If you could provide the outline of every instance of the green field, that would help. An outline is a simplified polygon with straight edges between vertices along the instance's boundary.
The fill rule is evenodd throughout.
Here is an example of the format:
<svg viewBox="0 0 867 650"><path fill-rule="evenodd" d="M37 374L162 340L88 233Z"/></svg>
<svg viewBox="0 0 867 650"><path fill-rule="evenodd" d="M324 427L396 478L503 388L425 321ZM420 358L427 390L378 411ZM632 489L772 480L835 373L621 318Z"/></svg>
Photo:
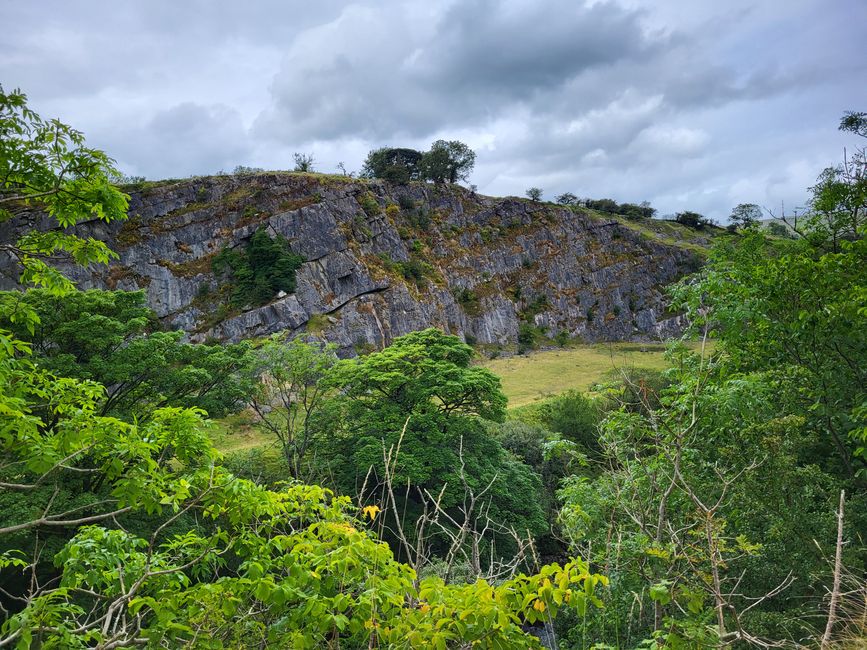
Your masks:
<svg viewBox="0 0 867 650"><path fill-rule="evenodd" d="M254 426L254 416L246 411L223 418L209 421L208 426L208 433L217 448L222 452L227 454L264 446L274 443L273 437Z"/></svg>
<svg viewBox="0 0 867 650"><path fill-rule="evenodd" d="M509 407L514 409L571 389L586 390L593 384L605 379L614 370L625 368L662 369L667 365L664 358L665 344L617 343L575 346L570 348L537 352L526 355L485 361L482 365L489 369L501 378L503 389L509 400Z"/></svg>

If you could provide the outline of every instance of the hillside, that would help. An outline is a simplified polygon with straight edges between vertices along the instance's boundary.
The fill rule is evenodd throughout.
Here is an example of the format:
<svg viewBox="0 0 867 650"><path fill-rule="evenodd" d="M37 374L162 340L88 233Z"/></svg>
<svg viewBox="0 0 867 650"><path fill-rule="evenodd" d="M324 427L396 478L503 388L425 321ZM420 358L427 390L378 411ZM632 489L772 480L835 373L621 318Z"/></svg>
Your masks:
<svg viewBox="0 0 867 650"><path fill-rule="evenodd" d="M370 348L381 348L397 336L433 325L491 348L515 346L522 322L527 336L591 341L659 339L680 331L682 319L666 312L663 287L700 266L702 240L696 245L694 234L674 224L664 224L664 232L608 216L520 199L483 197L457 186L419 183L400 185L319 174L263 173L142 184L125 189L131 195L129 219L122 223L87 222L78 226L77 233L106 241L120 256L110 267L64 268L81 286L146 291L149 303L167 327L189 331L194 342L212 338L235 341L283 330L310 331L338 344L343 355ZM285 237L291 250L303 259L297 272L294 292L277 292L263 304L228 299L233 287L215 277L212 264L224 248L242 250L253 234L264 227L269 235Z"/></svg>

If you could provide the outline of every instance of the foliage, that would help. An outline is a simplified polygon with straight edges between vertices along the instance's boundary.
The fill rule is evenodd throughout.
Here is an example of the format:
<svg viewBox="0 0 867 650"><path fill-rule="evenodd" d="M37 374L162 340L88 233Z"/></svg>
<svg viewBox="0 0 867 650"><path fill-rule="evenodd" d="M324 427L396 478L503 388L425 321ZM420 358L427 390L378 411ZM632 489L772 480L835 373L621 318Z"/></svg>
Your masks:
<svg viewBox="0 0 867 650"><path fill-rule="evenodd" d="M255 351L256 363L253 369L256 387L251 395L250 406L259 417L258 426L277 438L290 475L294 478L311 479L310 451L331 426L327 405L329 374L337 362L334 345L323 345L306 342L299 338L285 341L283 335L272 335Z"/></svg>
<svg viewBox="0 0 867 650"><path fill-rule="evenodd" d="M294 166L293 172L313 172L315 162L313 154L296 153L293 154Z"/></svg>
<svg viewBox="0 0 867 650"><path fill-rule="evenodd" d="M468 287L458 287L452 291L455 299L462 307L467 314L473 316L479 315L480 311L480 305L479 298L475 291Z"/></svg>
<svg viewBox="0 0 867 650"><path fill-rule="evenodd" d="M474 350L457 338L431 328L400 337L382 351L340 363L335 374L335 385L340 390L347 429L342 440L337 441L331 455L339 461L338 483L344 490L363 483L370 468L381 478L384 471L384 455L390 449L400 449L394 483L437 494L444 490L442 504L444 508L454 507L462 496L460 471L464 468L472 486L480 489L493 480L491 514L498 521L515 523L518 530L537 530L544 525L539 504L532 498L538 487L538 478L523 464L510 457L500 445L486 433L482 420L500 421L504 418L505 398L500 391L499 380L486 369L470 365Z"/></svg>
<svg viewBox="0 0 867 650"><path fill-rule="evenodd" d="M772 236L791 239L794 238L792 232L784 224L774 221L772 221L766 224L766 231Z"/></svg>
<svg viewBox="0 0 867 650"><path fill-rule="evenodd" d="M503 582L447 585L437 578L420 579L359 521L349 499L322 487L295 484L274 492L226 472L211 442L201 410L172 407L146 411L133 423L98 414L106 388L89 379L56 376L28 356L31 344L0 330L0 502L7 516L0 527L0 577L4 586L0 645L20 648L153 647L381 647L409 644L416 647L540 648L539 641L525 633L523 625L550 620L564 608L581 615L602 604L595 592L607 582L580 560L541 567L536 575L517 575ZM344 366L345 388L361 397L360 409L391 409L351 378L365 374L394 393L396 407L409 409L414 418L445 426L442 432L470 441L479 416L501 419L505 401L493 375L469 365L471 350L451 337L430 331L406 337L397 350L365 368ZM27 319L9 319L30 332L39 353L50 359L55 345L66 348L67 366L80 376L77 353L90 369L97 359L133 346L151 320L139 294L69 293L70 284L43 282L52 291L20 296ZM332 358L320 370L301 343L286 351L267 341L260 357L269 382L291 384L295 410L305 403L305 391L331 369ZM502 475L507 486L533 494L535 486L499 446L481 444L481 459L468 454L473 464L497 458L515 466ZM391 360L416 377L402 387L385 367ZM51 315L48 301L63 290L70 302ZM253 246L248 263L252 273L268 254ZM46 567L46 536L63 545ZM362 512L373 521L379 509L371 505ZM58 324L60 332L49 331L48 317Z"/></svg>
<svg viewBox="0 0 867 650"><path fill-rule="evenodd" d="M144 417L154 409L166 406L198 407L216 418L241 407L253 386L238 374L251 363L250 346L247 342L231 345L196 345L182 342L182 332L156 332L157 322L152 311L145 306L145 292L111 292L96 290L72 293L59 297L45 290L35 290L23 294L16 292L0 292L0 305L23 304L40 319L32 333L20 325L0 317L0 327L6 327L19 339L29 344L40 367L58 376L94 381L107 387L98 409L99 414Z"/></svg>
<svg viewBox="0 0 867 650"><path fill-rule="evenodd" d="M2 243L0 250L17 261L21 269L19 283L40 286L59 295L72 289L71 282L46 262L46 258L61 253L69 255L76 264L107 263L114 255L105 244L90 238L85 239L64 231L80 221L94 219L109 221L125 218L128 198L112 184L111 179L119 174L112 160L103 152L86 146L83 134L55 119L45 120L28 108L26 95L17 90L7 93L0 87L0 197L0 225L34 209L48 214L50 226L43 230L30 229L14 243ZM31 315L24 311L10 314L11 321L27 322Z"/></svg>
<svg viewBox="0 0 867 650"><path fill-rule="evenodd" d="M240 176L251 175L263 172L264 168L246 166L244 165L237 165L233 170L233 175Z"/></svg>
<svg viewBox="0 0 867 650"><path fill-rule="evenodd" d="M439 183L456 183L460 181L467 181L474 167L475 161L475 153L465 144L459 141L452 141L438 140L431 145L430 151L424 153L420 162L421 174L424 179Z"/></svg>
<svg viewBox="0 0 867 650"><path fill-rule="evenodd" d="M384 147L370 151L363 165L361 175L366 178L378 178L401 184L421 179L421 170L420 165L424 153L412 149Z"/></svg>
<svg viewBox="0 0 867 650"><path fill-rule="evenodd" d="M574 194L570 192L565 192L565 193L558 195L555 200L559 204L569 206L576 205L578 202L578 197Z"/></svg>
<svg viewBox="0 0 867 650"><path fill-rule="evenodd" d="M364 212L369 218L380 214L382 210L374 194L368 191L363 193L358 197L358 201Z"/></svg>
<svg viewBox="0 0 867 650"><path fill-rule="evenodd" d="M612 199L605 198L603 199L587 199L584 203L588 208L602 212L623 215L632 220L653 218L656 213L656 209L651 206L649 202L644 201L639 204L625 203L619 203Z"/></svg>
<svg viewBox="0 0 867 650"><path fill-rule="evenodd" d="M295 293L295 274L305 260L299 255L292 252L286 239L279 235L272 238L265 228L259 228L252 236L244 248L224 248L214 259L212 265L214 271L230 291L229 303L238 309L250 304L257 305L269 302L278 292Z"/></svg>
<svg viewBox="0 0 867 650"><path fill-rule="evenodd" d="M532 202L537 202L541 200L543 194L543 190L537 187L531 187L526 190L525 194Z"/></svg>
<svg viewBox="0 0 867 650"><path fill-rule="evenodd" d="M578 444L586 451L595 451L599 449L597 427L601 419L598 406L583 394L577 391L571 390L548 401L542 421L551 431L561 434L564 438Z"/></svg>
<svg viewBox="0 0 867 650"><path fill-rule="evenodd" d="M865 464L856 455L861 419L858 413L867 398L864 369L867 358L867 343L863 334L867 326L864 298L867 287L867 243L864 239L844 244L842 252L823 252L805 241L768 243L761 234L750 234L739 243L718 247L700 282L683 283L674 295L695 315L696 326L711 325L736 369L769 372L769 380L782 387L800 385L793 413L805 418L822 440L820 449L810 449L827 463L834 457L850 478Z"/></svg>
<svg viewBox="0 0 867 650"><path fill-rule="evenodd" d="M675 220L676 222L691 228L701 228L710 223L708 219L702 215L698 213L690 211L685 211L675 214Z"/></svg>
<svg viewBox="0 0 867 650"><path fill-rule="evenodd" d="M523 321L519 323L517 338L517 348L518 354L524 354L537 348L544 335L544 331L539 327L530 322Z"/></svg>
<svg viewBox="0 0 867 650"><path fill-rule="evenodd" d="M815 247L836 252L841 250L843 242L856 240L863 237L863 230L867 224L867 147L855 146L853 153L845 155L842 164L824 169L813 186L809 212L803 218L786 221L799 236L808 240ZM841 120L839 129L867 138L864 113L848 112Z"/></svg>
<svg viewBox="0 0 867 650"><path fill-rule="evenodd" d="M755 204L738 204L732 211L729 217L730 227L735 230L756 227L761 219L762 215L761 208Z"/></svg>

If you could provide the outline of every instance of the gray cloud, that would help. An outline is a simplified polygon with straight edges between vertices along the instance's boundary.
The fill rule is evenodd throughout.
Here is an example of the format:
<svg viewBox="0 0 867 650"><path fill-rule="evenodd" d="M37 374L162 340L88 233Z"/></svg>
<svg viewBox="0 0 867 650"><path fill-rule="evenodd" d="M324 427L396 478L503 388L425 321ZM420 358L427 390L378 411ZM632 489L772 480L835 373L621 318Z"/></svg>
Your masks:
<svg viewBox="0 0 867 650"><path fill-rule="evenodd" d="M70 3L53 0L37 3L8 3L0 44L0 82L24 88L38 111L58 116L84 130L92 144L107 149L128 172L157 177L211 172L241 164L287 168L293 151L312 151L325 171L340 161L357 170L367 149L386 144L426 147L436 137L462 138L478 151L475 181L483 192L516 195L532 184L546 188L547 197L563 191L635 201L649 199L664 212L693 208L721 218L738 201L792 205L804 201L805 189L823 166L835 162L843 140L834 127L843 109L864 109L863 82L867 68L860 25L867 23L867 6L859 0L790 0L784 5L753 0L734 0L717 6L688 0L615 0L583 3L570 0L410 0L290 2L274 0L243 4L202 0Z"/></svg>

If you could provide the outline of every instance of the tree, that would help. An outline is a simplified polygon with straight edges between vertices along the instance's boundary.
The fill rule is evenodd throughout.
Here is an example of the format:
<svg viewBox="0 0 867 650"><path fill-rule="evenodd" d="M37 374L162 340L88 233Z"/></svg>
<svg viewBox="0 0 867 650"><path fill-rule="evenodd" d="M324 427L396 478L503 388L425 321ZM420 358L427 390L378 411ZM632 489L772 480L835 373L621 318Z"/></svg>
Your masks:
<svg viewBox="0 0 867 650"><path fill-rule="evenodd" d="M450 141L438 140L432 144L430 150L424 154L420 162L421 174L424 179L439 183L445 182L454 183L461 181L467 181L475 163L475 153L465 144L459 141Z"/></svg>
<svg viewBox="0 0 867 650"><path fill-rule="evenodd" d="M570 192L566 192L556 197L555 201L559 204L569 206L576 205L578 201L578 197Z"/></svg>
<svg viewBox="0 0 867 650"><path fill-rule="evenodd" d="M85 219L98 219L106 222L125 218L128 198L112 184L111 179L120 175L113 162L104 152L86 146L83 134L55 119L45 120L28 108L26 95L17 90L7 93L0 87L0 225L27 211L38 210L47 214L52 225L43 230L28 230L14 243L0 243L0 252L13 259L21 269L19 280L20 284L41 286L58 294L72 289L72 283L47 262L53 255L67 255L79 264L106 263L115 256L105 244L90 238L84 239L68 232L68 228ZM28 319L28 314L16 312L10 316L14 319Z"/></svg>
<svg viewBox="0 0 867 650"><path fill-rule="evenodd" d="M776 237L789 238L790 240L793 236L793 234L785 224L776 221L772 221L767 224L765 228L768 233Z"/></svg>
<svg viewBox="0 0 867 650"><path fill-rule="evenodd" d="M317 438L330 424L326 419L328 401L329 374L337 362L334 344L322 345L306 342L298 338L287 342L282 335L274 335L266 340L256 351L257 360L253 371L257 386L251 395L250 406L259 416L258 426L277 438L291 476L297 479L310 479L313 472L308 455Z"/></svg>
<svg viewBox="0 0 867 650"><path fill-rule="evenodd" d="M854 241L837 253L822 250L820 240L811 245L809 237L799 241L768 241L761 233L750 233L742 242L717 248L700 282L683 284L676 294L692 314L706 313L699 322L715 326L713 332L727 351L736 369L769 372L782 387L800 386L799 395L789 407L817 433L812 449L822 448L822 465L834 467L849 479L855 479L861 468L867 468L867 459L859 452L863 425L862 405L867 399L863 369L867 363L867 344L861 332L867 327L867 315L862 308L867 282L867 240Z"/></svg>
<svg viewBox="0 0 867 650"><path fill-rule="evenodd" d="M735 229L746 229L756 227L760 221L762 216L762 210L757 204L740 204L733 208L729 219L731 226Z"/></svg>
<svg viewBox="0 0 867 650"><path fill-rule="evenodd" d="M698 213L690 211L685 211L675 214L675 220L676 222L691 228L699 228L708 223L708 220L702 215Z"/></svg>
<svg viewBox="0 0 867 650"><path fill-rule="evenodd" d="M3 601L0 610L0 647L32 648L207 647L366 647L471 645L533 649L540 646L521 626L549 620L564 608L602 605L594 590L606 581L580 560L541 567L535 576L518 575L493 587L484 581L450 586L435 578L420 579L411 568L396 561L389 548L367 526L376 520L376 508L368 508L363 520L348 499L318 486L292 485L275 492L231 475L221 465L199 409L160 408L133 422L97 414L106 388L87 379L58 377L28 358L31 345L0 329L0 562ZM20 153L33 143L2 139L0 166L13 181L3 219L18 210L18 201L53 204L51 216L62 227L93 213L111 221L118 192L104 186L100 162L88 185L87 169L80 169L71 190L64 170L50 168L35 144L35 161ZM75 260L106 259L108 250L56 230L48 234L28 231L8 250L26 266L23 278L72 297L73 285L49 268L30 265L30 257L83 246L104 254L95 258L77 250ZM146 318L138 301L125 294L104 309L117 317L103 317L109 347L123 346ZM41 317L24 295L11 321L36 333ZM458 412L465 404L453 401L458 388L445 380L430 397ZM503 399L487 399L468 391L463 399L493 414L502 411ZM90 354L88 345L103 346L82 333L65 343ZM49 156L62 154L65 146L56 137L48 141ZM21 169L42 171L28 182ZM32 195L38 181L53 189ZM52 333L40 332L46 353ZM50 134L70 132L59 122ZM26 111L27 121L42 124L38 117ZM104 161L104 154L92 151L91 160ZM64 212L62 201L79 202ZM81 320L100 317L81 313Z"/></svg>
<svg viewBox="0 0 867 650"><path fill-rule="evenodd" d="M655 214L656 210L650 206L649 202L645 201L640 204L624 203L617 205L616 212L623 215L632 220L652 218Z"/></svg>
<svg viewBox="0 0 867 650"><path fill-rule="evenodd" d="M294 164L294 172L313 172L315 163L314 156L311 154L296 153L293 154Z"/></svg>
<svg viewBox="0 0 867 650"><path fill-rule="evenodd" d="M603 212L613 213L617 213L619 208L618 203L612 199L605 198L601 199L587 199L586 206L591 209Z"/></svg>
<svg viewBox="0 0 867 650"><path fill-rule="evenodd" d="M251 364L250 344L246 342L232 345L199 345L182 342L182 332L159 332L155 315L145 304L145 292L112 292L96 290L74 292L58 297L44 290L35 290L23 294L16 292L0 292L0 306L22 303L38 316L38 323L32 332L22 325L0 318L0 327L7 327L17 337L31 346L33 359L44 369L62 377L96 381L107 388L97 412L104 415L147 417L155 409L166 406L197 407L216 417L241 408L252 387L239 373Z"/></svg>
<svg viewBox="0 0 867 650"><path fill-rule="evenodd" d="M459 338L433 328L400 337L382 351L344 362L336 369L334 382L343 401L347 431L331 453L340 463L338 480L343 489L351 489L362 484L372 467L375 477L383 477L385 451L399 446L400 457L393 477L395 485L411 486L410 497L417 506L416 490L438 494L444 490L441 500L443 508L455 507L464 495L460 473L462 468L474 488L480 489L493 480L491 514L501 522L513 522L519 530L539 530L544 527L544 517L538 504L532 497L539 487L538 478L524 465L509 456L497 441L486 434L483 420L500 421L504 418L506 400L501 391L499 379L486 369L470 365L474 351Z"/></svg>
<svg viewBox="0 0 867 650"><path fill-rule="evenodd" d="M405 148L398 148L384 147L369 152L362 169L362 176L366 178L377 178L401 184L421 179L421 162L424 154L416 150Z"/></svg>
<svg viewBox="0 0 867 650"><path fill-rule="evenodd" d="M540 201L543 193L542 189L535 187L531 187L526 190L525 194L531 201L536 202Z"/></svg>

